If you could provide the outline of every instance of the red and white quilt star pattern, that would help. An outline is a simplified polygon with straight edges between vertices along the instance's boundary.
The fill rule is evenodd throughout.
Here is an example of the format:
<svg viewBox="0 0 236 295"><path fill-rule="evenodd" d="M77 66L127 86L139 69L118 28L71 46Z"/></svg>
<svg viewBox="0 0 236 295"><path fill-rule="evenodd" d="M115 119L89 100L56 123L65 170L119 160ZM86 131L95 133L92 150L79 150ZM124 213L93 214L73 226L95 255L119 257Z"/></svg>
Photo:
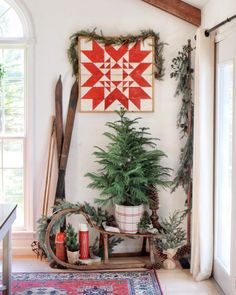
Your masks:
<svg viewBox="0 0 236 295"><path fill-rule="evenodd" d="M80 112L101 112L119 110L121 106L130 111L144 111L148 112L153 111L153 80L154 76L153 69L153 39L150 37L141 42L119 45L104 45L96 41L81 37L79 40L79 48L80 58L79 62L80 84Z"/></svg>

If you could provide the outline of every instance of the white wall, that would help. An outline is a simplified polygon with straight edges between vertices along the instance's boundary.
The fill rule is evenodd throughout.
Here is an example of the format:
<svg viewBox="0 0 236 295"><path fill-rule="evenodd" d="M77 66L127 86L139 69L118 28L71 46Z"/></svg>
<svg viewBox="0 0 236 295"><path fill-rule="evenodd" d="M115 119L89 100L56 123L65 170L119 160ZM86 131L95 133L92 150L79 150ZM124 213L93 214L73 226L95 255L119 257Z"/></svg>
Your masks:
<svg viewBox="0 0 236 295"><path fill-rule="evenodd" d="M141 115L143 117L142 124L151 128L152 136L160 138L159 147L165 151L168 157L163 164L175 169L177 168L180 149L179 133L176 128L176 120L179 107L179 100L173 97L176 85L174 81L169 79L171 60L186 42L188 38L194 38L196 28L189 24L151 6L139 0L49 0L34 1L30 0L23 0L32 16L34 22L36 38L35 53L35 95L34 99L35 117L34 126L35 138L35 186L34 193L35 221L41 213L42 201L45 182L45 173L49 136L50 116L54 114L54 87L59 74L62 74L64 93L64 105L66 110L71 86L73 80L71 76L72 70L67 58L67 49L69 45L69 37L75 32L82 29L91 29L95 27L102 30L105 35L136 34L142 29L152 29L160 33L161 41L168 43L164 51L166 74L163 81L155 81L155 112ZM97 166L92 155L94 145L105 146L105 141L103 136L104 126L107 121L117 119L114 114L99 113L93 114L77 113L71 145L66 178L66 191L67 199L73 202L94 201L92 200L100 194L87 188L89 180L83 177L87 171L95 171ZM161 206L159 214L163 216L178 208L183 208L185 197L184 192L180 189L173 194L168 191L160 192ZM133 117L141 114L129 114Z"/></svg>
<svg viewBox="0 0 236 295"><path fill-rule="evenodd" d="M236 12L236 1L234 0L223 0L225 1L219 0L209 0L202 10L202 27L209 28L210 28L230 17L234 15Z"/></svg>

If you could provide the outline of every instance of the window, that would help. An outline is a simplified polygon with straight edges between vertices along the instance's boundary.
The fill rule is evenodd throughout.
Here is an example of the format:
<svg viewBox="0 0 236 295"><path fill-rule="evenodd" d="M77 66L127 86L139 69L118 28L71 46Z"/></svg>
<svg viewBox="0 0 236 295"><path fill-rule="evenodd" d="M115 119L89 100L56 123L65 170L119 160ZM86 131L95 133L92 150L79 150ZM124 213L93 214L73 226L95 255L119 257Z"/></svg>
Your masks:
<svg viewBox="0 0 236 295"><path fill-rule="evenodd" d="M23 37L23 27L20 19L13 7L10 6L6 1L0 0L0 36L6 38L16 38Z"/></svg>
<svg viewBox="0 0 236 295"><path fill-rule="evenodd" d="M29 175L28 154L29 131L27 127L29 105L27 81L27 76L26 74L29 69L25 67L29 52L28 39L25 28L15 6L10 5L11 2L0 0L0 63L3 69L4 73L0 83L0 202L14 203L18 205L17 210L17 217L14 226L14 230L30 230L32 224L28 212L33 210L32 203L29 199L30 192L29 187Z"/></svg>
<svg viewBox="0 0 236 295"><path fill-rule="evenodd" d="M217 134L216 171L216 201L217 207L216 214L217 218L216 227L216 256L226 271L230 274L230 260L231 238L231 216L232 194L232 149L233 139L232 135L233 125L233 62L218 64L218 87L217 112L218 130Z"/></svg>

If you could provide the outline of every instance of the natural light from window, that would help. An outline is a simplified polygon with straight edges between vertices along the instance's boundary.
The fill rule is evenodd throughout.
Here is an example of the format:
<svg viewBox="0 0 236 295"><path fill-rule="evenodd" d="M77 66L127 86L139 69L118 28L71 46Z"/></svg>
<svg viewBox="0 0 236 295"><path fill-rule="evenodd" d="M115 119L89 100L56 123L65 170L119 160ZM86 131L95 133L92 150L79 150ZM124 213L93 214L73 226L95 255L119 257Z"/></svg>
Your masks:
<svg viewBox="0 0 236 295"><path fill-rule="evenodd" d="M25 131L25 46L12 43L12 40L23 37L23 30L19 17L11 6L7 2L0 0L0 63L3 68L4 73L0 83L0 202L13 203L18 205L17 210L17 218L14 226L20 229L24 229L25 225L25 206L24 202L25 182L25 169L24 165L26 132Z"/></svg>
<svg viewBox="0 0 236 295"><path fill-rule="evenodd" d="M23 37L23 30L21 22L18 15L17 15L15 11L9 4L2 0L0 0L0 37L3 38L12 38L17 37L15 38Z"/></svg>
<svg viewBox="0 0 236 295"><path fill-rule="evenodd" d="M231 238L231 213L232 191L232 134L233 112L233 61L219 65L218 80L218 89L217 110L218 108L217 117L218 124L217 141L217 165L216 169L217 173L216 180L217 185L216 190L217 205L216 228L217 240L216 245L216 256L228 273L230 273L230 260Z"/></svg>

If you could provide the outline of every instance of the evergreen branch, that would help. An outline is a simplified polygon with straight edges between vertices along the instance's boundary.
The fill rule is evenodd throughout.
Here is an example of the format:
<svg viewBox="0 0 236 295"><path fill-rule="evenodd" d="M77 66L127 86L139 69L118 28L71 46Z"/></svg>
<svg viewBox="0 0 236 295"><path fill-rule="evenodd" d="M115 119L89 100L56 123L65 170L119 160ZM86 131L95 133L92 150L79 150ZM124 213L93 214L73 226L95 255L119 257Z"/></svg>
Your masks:
<svg viewBox="0 0 236 295"><path fill-rule="evenodd" d="M185 212L178 211L174 211L174 213L169 215L168 219L166 218L162 218L160 222L161 228L159 231L161 237L155 240L155 245L163 250L172 249L174 249L180 247L186 239L186 231L182 228L182 224L185 217Z"/></svg>
<svg viewBox="0 0 236 295"><path fill-rule="evenodd" d="M177 81L177 86L175 96L180 96L182 101L181 107L178 115L177 122L177 126L180 130L181 138L187 137L185 145L181 150L179 162L179 167L177 171L173 181L172 192L176 190L179 186L183 187L186 194L187 194L190 188L192 181L192 177L191 173L193 161L193 131L192 133L194 107L192 94L191 83L193 70L191 68L191 62L188 57L188 52L194 50L188 46L184 46L182 51L179 51L177 56L172 60L172 64L171 66L173 71L170 75L171 78L175 78Z"/></svg>
<svg viewBox="0 0 236 295"><path fill-rule="evenodd" d="M84 212L88 214L91 218L92 220L96 222L97 226L102 226L102 223L107 220L109 216L107 211L105 211L100 207L96 208L90 205L89 203L85 202L84 205L84 209L83 207Z"/></svg>

